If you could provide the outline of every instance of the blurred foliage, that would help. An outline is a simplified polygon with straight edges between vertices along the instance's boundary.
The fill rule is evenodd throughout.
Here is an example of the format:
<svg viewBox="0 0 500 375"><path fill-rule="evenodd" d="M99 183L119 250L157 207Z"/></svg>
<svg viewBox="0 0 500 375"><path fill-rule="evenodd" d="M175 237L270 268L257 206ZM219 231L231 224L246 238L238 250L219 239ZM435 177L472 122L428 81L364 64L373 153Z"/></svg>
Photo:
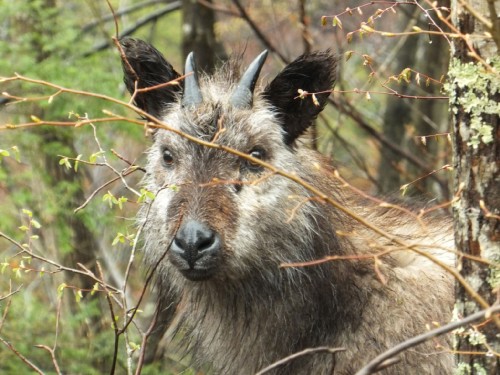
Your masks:
<svg viewBox="0 0 500 375"><path fill-rule="evenodd" d="M108 207L100 195L76 215L72 213L96 187L114 177L105 167L79 165L78 173L59 164L62 157L76 158L79 153L85 161L102 148L106 152L96 160L102 163L104 157L119 171L126 165L110 153L111 148L132 161L140 157L147 143L141 128L127 123L96 124L96 137L90 127L71 129L49 127L1 132L0 149L8 152L0 160L0 230L21 243L29 242L32 250L47 258L77 269L79 245L75 227L82 222L101 249L94 256L101 257L106 253L123 273L129 253L119 249L130 249L129 243L110 245L117 232L135 232L133 217L137 208L134 204L125 204L122 210ZM114 33L114 22L101 23L84 32L89 23L110 13L105 2L33 0L29 1L0 1L0 76L7 77L16 73L74 89L103 94L128 100L122 80L118 52L112 47L97 53L90 53L102 37L109 40ZM29 269L52 268L34 259L29 266L18 254L19 250L2 239L0 243L0 298L22 285L21 291L7 300L0 300L0 315L3 319L0 336L47 374L54 374L55 370L48 352L33 345L55 346L58 298L55 292L64 279L60 273L35 272ZM65 290L60 309L60 317L55 355L62 372L72 374L99 374L109 371L114 345L114 335L104 297L83 291L83 299L76 304L73 290ZM126 115L124 108L92 98L63 94L50 100L30 101L0 107L0 120L2 124L31 122L33 117L54 121L68 121L70 114L99 118L104 110ZM161 44L174 55L180 40L179 12L161 18L156 26L169 37ZM34 372L0 342L0 374L25 374ZM53 95L54 90L24 83L15 82L1 87L11 95L35 97ZM19 228L27 223L23 208L33 211L42 228L32 228L29 235ZM126 354L122 336L117 366L117 373L126 373ZM108 187L117 197L128 193L118 184ZM130 283L132 291L135 284L140 291L143 280L136 277ZM141 176L137 171L129 181L134 187ZM151 7L134 12L135 18L151 11ZM131 332L128 339L140 343L140 337ZM118 10L119 1L111 1ZM129 1L130 5L141 1Z"/></svg>

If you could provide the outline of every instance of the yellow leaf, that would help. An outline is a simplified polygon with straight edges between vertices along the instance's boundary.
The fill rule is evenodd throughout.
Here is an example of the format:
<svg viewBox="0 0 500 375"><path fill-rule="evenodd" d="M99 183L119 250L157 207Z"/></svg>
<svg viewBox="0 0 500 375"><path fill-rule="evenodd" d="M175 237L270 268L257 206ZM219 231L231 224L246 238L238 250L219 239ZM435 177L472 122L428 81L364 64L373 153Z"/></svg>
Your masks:
<svg viewBox="0 0 500 375"><path fill-rule="evenodd" d="M341 20L336 16L334 17L333 26L337 26L341 29L343 29Z"/></svg>
<svg viewBox="0 0 500 375"><path fill-rule="evenodd" d="M362 23L361 25L361 29L367 32L373 32L376 31L365 23Z"/></svg>
<svg viewBox="0 0 500 375"><path fill-rule="evenodd" d="M351 51L347 51L344 53L345 59L345 61L348 61L351 57L353 55L354 51L350 50Z"/></svg>

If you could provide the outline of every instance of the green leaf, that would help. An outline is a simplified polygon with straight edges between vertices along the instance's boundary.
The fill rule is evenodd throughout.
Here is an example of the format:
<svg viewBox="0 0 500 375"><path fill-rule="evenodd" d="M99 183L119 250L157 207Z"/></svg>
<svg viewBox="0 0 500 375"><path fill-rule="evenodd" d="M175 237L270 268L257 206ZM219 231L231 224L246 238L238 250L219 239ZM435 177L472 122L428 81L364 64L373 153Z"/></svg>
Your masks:
<svg viewBox="0 0 500 375"><path fill-rule="evenodd" d="M123 203L125 203L129 200L127 198L122 196L118 199L116 204L118 205L120 209L123 209Z"/></svg>
<svg viewBox="0 0 500 375"><path fill-rule="evenodd" d="M333 19L332 24L334 27L337 26L341 29L343 29L343 26L341 21L336 15Z"/></svg>
<svg viewBox="0 0 500 375"><path fill-rule="evenodd" d="M410 83L411 75L411 70L410 68L406 68L399 74L398 78L399 80L403 79L406 83Z"/></svg>
<svg viewBox="0 0 500 375"><path fill-rule="evenodd" d="M74 166L74 171L77 172L78 172L79 162L81 160L82 154L79 154L76 159Z"/></svg>
<svg viewBox="0 0 500 375"><path fill-rule="evenodd" d="M8 262L4 262L0 263L0 273L3 274L6 268L6 267L10 265Z"/></svg>
<svg viewBox="0 0 500 375"><path fill-rule="evenodd" d="M11 149L13 150L14 156L17 162L20 162L20 152L18 147L16 146L12 146Z"/></svg>
<svg viewBox="0 0 500 375"><path fill-rule="evenodd" d="M404 196L406 193L409 186L409 184L405 184L401 186L400 189L402 195Z"/></svg>
<svg viewBox="0 0 500 375"><path fill-rule="evenodd" d="M91 155L90 154L89 161L91 163L95 163L97 160L97 158L105 153L104 151L99 151L95 153Z"/></svg>
<svg viewBox="0 0 500 375"><path fill-rule="evenodd" d="M348 60L349 62L349 60L352 56L354 52L355 51L350 50L348 52L347 50L344 54L346 63Z"/></svg>
<svg viewBox="0 0 500 375"><path fill-rule="evenodd" d="M64 157L59 161L59 165L64 165L67 169L71 169L72 167L71 163L69 161L68 157Z"/></svg>
<svg viewBox="0 0 500 375"><path fill-rule="evenodd" d="M108 202L110 208L112 208L113 205L116 201L116 199L110 191L103 196L103 202Z"/></svg>
<svg viewBox="0 0 500 375"><path fill-rule="evenodd" d="M140 350L141 346L140 345L133 342L129 342L129 346L130 346L132 352Z"/></svg>
<svg viewBox="0 0 500 375"><path fill-rule="evenodd" d="M115 246L118 242L123 243L125 242L125 235L122 233L120 232L119 231L115 237L112 242L112 246Z"/></svg>
<svg viewBox="0 0 500 375"><path fill-rule="evenodd" d="M33 219L31 221L32 226L37 229L41 228L41 225L37 220Z"/></svg>
<svg viewBox="0 0 500 375"><path fill-rule="evenodd" d="M366 24L367 23L362 23L360 28L367 33L370 33L376 31L371 27Z"/></svg>
<svg viewBox="0 0 500 375"><path fill-rule="evenodd" d="M92 296L97 292L99 291L99 284L97 281L93 286L92 291L90 293L91 297Z"/></svg>
<svg viewBox="0 0 500 375"><path fill-rule="evenodd" d="M0 149L0 161L5 157L6 157L10 156L10 152L8 150Z"/></svg>
<svg viewBox="0 0 500 375"><path fill-rule="evenodd" d="M82 291L81 290L77 290L76 292L75 290L75 299L77 303L79 303L83 297Z"/></svg>
<svg viewBox="0 0 500 375"><path fill-rule="evenodd" d="M140 191L140 196L138 199L138 203L142 203L149 199L151 201L155 199L155 195L153 192L146 190L148 189L141 188Z"/></svg>
<svg viewBox="0 0 500 375"><path fill-rule="evenodd" d="M63 283L59 285L57 289L57 294L59 299L62 298L62 293L63 295L64 290L67 286L67 284L65 283Z"/></svg>
<svg viewBox="0 0 500 375"><path fill-rule="evenodd" d="M31 218L33 215L32 211L26 209L22 209L22 212L26 215Z"/></svg>

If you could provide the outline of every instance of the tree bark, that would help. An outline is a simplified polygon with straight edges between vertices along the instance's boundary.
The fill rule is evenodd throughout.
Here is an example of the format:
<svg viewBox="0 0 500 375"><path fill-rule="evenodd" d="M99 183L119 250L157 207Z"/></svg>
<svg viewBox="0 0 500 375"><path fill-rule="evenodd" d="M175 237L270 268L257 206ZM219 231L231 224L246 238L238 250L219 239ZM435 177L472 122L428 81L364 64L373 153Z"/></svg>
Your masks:
<svg viewBox="0 0 500 375"><path fill-rule="evenodd" d="M458 0L452 0L452 20L456 28L473 43L476 56L470 50L463 39L454 39L449 71L449 82L450 106L453 123L454 165L454 190L458 199L453 206L456 248L465 254L481 258L493 264L493 266L461 256L458 266L462 275L476 292L489 304L497 303L500 284L500 273L498 266L500 259L500 125L500 60L495 42L499 30L487 27L470 12L472 8L493 24L497 21L498 8L493 12L495 4L490 0L473 0L468 2L471 9L465 9ZM500 360L497 354L500 349L498 315L482 324L470 327L456 334L457 363L460 374L498 374L500 370ZM459 284L456 296L456 310L459 316L467 316L483 308ZM484 38L486 30L492 37ZM485 351L486 355L471 354Z"/></svg>
<svg viewBox="0 0 500 375"><path fill-rule="evenodd" d="M215 15L213 9L202 5L196 0L183 0L182 4L183 20L182 26L183 38L182 45L184 60L192 50L196 57L196 61L199 69L209 73L213 72L218 62L227 59L222 45L217 41L214 30L215 20ZM206 1L211 4L211 0Z"/></svg>

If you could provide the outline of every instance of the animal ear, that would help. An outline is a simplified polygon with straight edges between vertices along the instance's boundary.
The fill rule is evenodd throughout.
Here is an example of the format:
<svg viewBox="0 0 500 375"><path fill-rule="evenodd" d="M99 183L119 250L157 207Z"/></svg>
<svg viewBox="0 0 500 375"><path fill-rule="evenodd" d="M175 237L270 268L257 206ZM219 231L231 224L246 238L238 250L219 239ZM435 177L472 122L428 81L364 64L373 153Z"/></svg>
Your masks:
<svg viewBox="0 0 500 375"><path fill-rule="evenodd" d="M304 133L325 106L330 92L318 93L332 89L336 78L337 57L329 50L302 55L283 69L270 84L268 84L263 93L264 98L278 110L282 125L285 131L285 143L291 145L300 135ZM312 96L299 97L299 89L315 94L317 101L313 101Z"/></svg>
<svg viewBox="0 0 500 375"><path fill-rule="evenodd" d="M168 63L160 52L150 44L138 39L128 38L124 38L119 41L123 49L126 60L122 57L122 65L124 73L124 82L129 92L133 94L135 90L135 83L137 80L137 89L151 87L177 79L181 75L175 71L170 63ZM138 93L135 97L135 102L137 107L158 118L167 104L177 100L177 93L181 91L183 87L174 84L166 86L149 91Z"/></svg>

